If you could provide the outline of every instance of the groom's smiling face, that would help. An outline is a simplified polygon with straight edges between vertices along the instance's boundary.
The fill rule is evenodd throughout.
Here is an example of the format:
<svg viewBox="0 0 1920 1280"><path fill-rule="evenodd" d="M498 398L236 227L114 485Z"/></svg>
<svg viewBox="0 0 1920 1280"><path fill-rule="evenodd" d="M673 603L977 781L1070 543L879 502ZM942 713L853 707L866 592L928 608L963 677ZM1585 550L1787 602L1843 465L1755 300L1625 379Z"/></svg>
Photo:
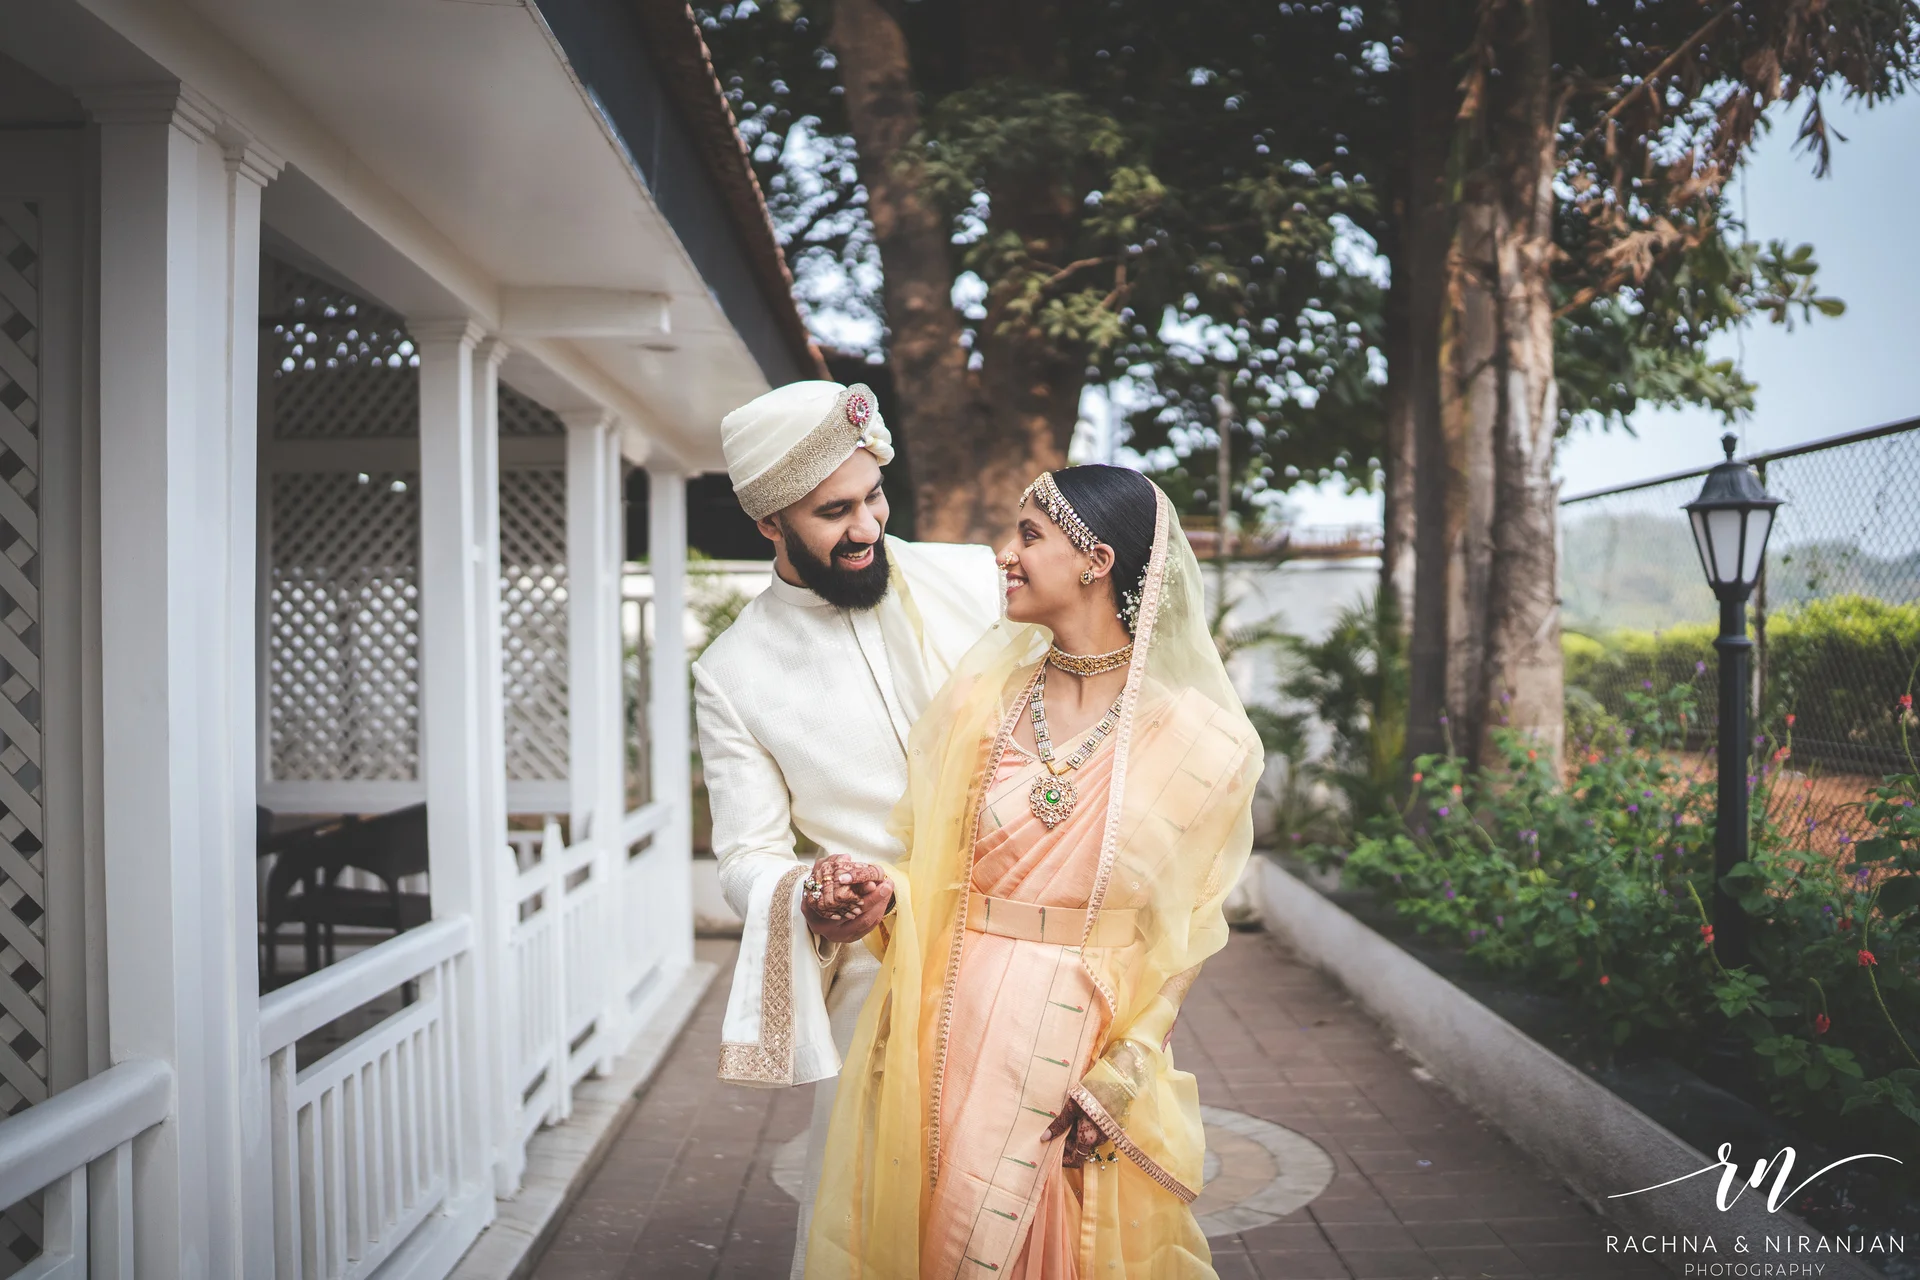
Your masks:
<svg viewBox="0 0 1920 1280"><path fill-rule="evenodd" d="M812 589L836 606L847 608L869 608L879 603L887 589L888 569L882 537L889 512L878 463L866 449L856 449L847 460L803 499L757 522L760 529L776 545L776 571L786 580Z"/></svg>

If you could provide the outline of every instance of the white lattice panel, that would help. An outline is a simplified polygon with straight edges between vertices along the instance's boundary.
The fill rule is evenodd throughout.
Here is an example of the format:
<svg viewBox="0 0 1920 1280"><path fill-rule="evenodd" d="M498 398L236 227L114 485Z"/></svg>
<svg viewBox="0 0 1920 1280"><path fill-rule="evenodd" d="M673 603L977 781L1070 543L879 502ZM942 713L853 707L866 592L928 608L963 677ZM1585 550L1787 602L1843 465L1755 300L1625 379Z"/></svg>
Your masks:
<svg viewBox="0 0 1920 1280"><path fill-rule="evenodd" d="M503 436L560 436L565 434L565 426L558 416L543 405L516 391L509 385L501 383L498 389L498 417L499 433Z"/></svg>
<svg viewBox="0 0 1920 1280"><path fill-rule="evenodd" d="M410 780L417 778L419 753L418 584L419 507L415 474L298 473L273 476L269 641L269 758L272 778L283 781Z"/></svg>
<svg viewBox="0 0 1920 1280"><path fill-rule="evenodd" d="M501 603L507 778L514 781L556 781L568 778L569 740L567 649L566 479L563 468L514 468L501 473L500 500Z"/></svg>
<svg viewBox="0 0 1920 1280"><path fill-rule="evenodd" d="M0 1119L20 1111L47 1096L46 853L42 843L39 503L40 458L39 208L31 204L0 202ZM9 1274L40 1251L40 1199L0 1208L0 1274Z"/></svg>
<svg viewBox="0 0 1920 1280"><path fill-rule="evenodd" d="M271 332L262 336L271 364L274 433L278 438L406 437L418 433L418 354L399 317L333 285L281 263L269 259L273 304Z"/></svg>

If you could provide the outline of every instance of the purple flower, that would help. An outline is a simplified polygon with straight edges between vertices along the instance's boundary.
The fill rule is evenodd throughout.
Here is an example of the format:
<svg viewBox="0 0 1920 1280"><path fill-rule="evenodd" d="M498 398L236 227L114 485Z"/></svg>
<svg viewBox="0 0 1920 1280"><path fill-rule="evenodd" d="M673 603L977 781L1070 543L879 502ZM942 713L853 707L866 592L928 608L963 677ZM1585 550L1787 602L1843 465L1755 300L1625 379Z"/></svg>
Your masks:
<svg viewBox="0 0 1920 1280"><path fill-rule="evenodd" d="M1664 855L1656 851L1652 856L1654 861L1659 862L1663 861Z"/></svg>
<svg viewBox="0 0 1920 1280"><path fill-rule="evenodd" d="M1444 818L1450 815L1450 808L1446 806L1442 806L1437 810L1438 816Z"/></svg>
<svg viewBox="0 0 1920 1280"><path fill-rule="evenodd" d="M1392 873L1392 880L1397 884L1401 882L1401 873Z"/></svg>
<svg viewBox="0 0 1920 1280"><path fill-rule="evenodd" d="M1703 674L1706 670L1706 664L1704 660L1696 661L1696 674Z"/></svg>
<svg viewBox="0 0 1920 1280"><path fill-rule="evenodd" d="M1438 722L1443 726L1449 724L1449 719L1445 714L1441 714L1438 719Z"/></svg>
<svg viewBox="0 0 1920 1280"><path fill-rule="evenodd" d="M1871 873L1870 868L1861 868L1856 874L1855 878L1858 883L1864 884L1870 879Z"/></svg>
<svg viewBox="0 0 1920 1280"><path fill-rule="evenodd" d="M1822 909L1824 914L1831 915L1833 910L1832 905L1825 905Z"/></svg>
<svg viewBox="0 0 1920 1280"><path fill-rule="evenodd" d="M1643 689L1650 690L1654 687L1650 680L1643 680L1642 685Z"/></svg>
<svg viewBox="0 0 1920 1280"><path fill-rule="evenodd" d="M1657 890L1658 896L1667 896L1667 890L1663 887Z"/></svg>
<svg viewBox="0 0 1920 1280"><path fill-rule="evenodd" d="M1577 890L1575 891L1570 891L1569 896L1569 900L1578 900L1579 896L1580 896Z"/></svg>
<svg viewBox="0 0 1920 1280"><path fill-rule="evenodd" d="M1445 898L1451 900L1455 898L1455 892L1450 888L1448 888L1445 893Z"/></svg>
<svg viewBox="0 0 1920 1280"><path fill-rule="evenodd" d="M1532 850L1532 860L1537 862L1540 857L1540 851L1536 848Z"/></svg>
<svg viewBox="0 0 1920 1280"><path fill-rule="evenodd" d="M1495 918L1496 920L1496 924L1503 927L1504 923L1504 915L1497 914Z"/></svg>

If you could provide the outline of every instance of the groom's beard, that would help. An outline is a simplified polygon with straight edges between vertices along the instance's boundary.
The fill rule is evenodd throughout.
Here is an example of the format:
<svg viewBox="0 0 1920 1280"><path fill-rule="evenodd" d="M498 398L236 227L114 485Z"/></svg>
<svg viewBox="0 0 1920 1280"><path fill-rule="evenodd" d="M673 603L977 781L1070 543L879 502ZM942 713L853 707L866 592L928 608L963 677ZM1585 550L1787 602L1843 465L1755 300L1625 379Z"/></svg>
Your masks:
<svg viewBox="0 0 1920 1280"><path fill-rule="evenodd" d="M869 564L857 570L842 568L834 558L843 553L856 554L867 546L847 538L840 542L827 560L818 559L793 531L788 527L785 540L789 560L803 584L836 607L862 610L874 607L883 599L889 589L889 569L883 537L872 544L873 554Z"/></svg>

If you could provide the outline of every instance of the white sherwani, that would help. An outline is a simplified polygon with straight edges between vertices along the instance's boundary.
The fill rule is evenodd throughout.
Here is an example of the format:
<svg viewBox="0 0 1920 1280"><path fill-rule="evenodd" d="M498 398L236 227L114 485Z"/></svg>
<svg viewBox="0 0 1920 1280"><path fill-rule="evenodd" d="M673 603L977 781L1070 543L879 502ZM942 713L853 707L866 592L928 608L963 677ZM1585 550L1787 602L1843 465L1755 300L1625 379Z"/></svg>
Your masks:
<svg viewBox="0 0 1920 1280"><path fill-rule="evenodd" d="M893 590L871 610L844 610L778 577L693 664L697 721L722 893L745 923L722 1035L720 1078L769 1088L823 1080L815 1095L804 1199L792 1275L799 1278L836 1074L879 964L866 948L820 945L800 914L799 885L811 865L795 856L795 828L824 851L891 864L902 851L885 826L907 784L906 743L910 727L961 656L1004 611L1001 579L991 551L983 546L905 542L887 537Z"/></svg>

